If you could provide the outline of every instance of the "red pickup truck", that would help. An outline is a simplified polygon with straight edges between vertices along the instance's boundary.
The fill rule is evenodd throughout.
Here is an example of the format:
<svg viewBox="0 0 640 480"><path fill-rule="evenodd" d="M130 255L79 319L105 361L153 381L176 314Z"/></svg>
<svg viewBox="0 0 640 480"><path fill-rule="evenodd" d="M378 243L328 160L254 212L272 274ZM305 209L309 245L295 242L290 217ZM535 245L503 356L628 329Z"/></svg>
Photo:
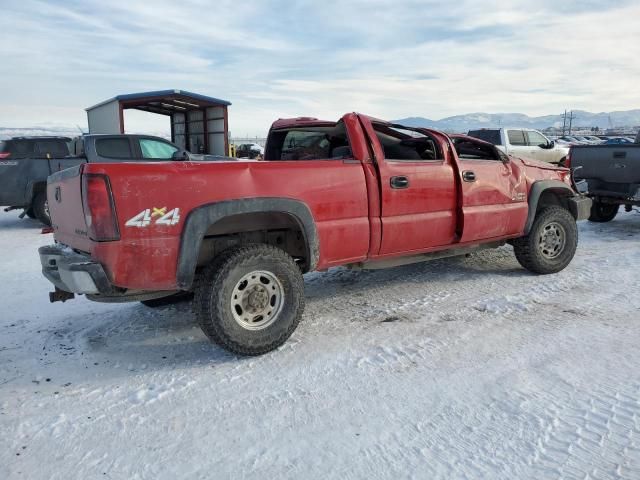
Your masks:
<svg viewBox="0 0 640 480"><path fill-rule="evenodd" d="M462 135L447 135L436 130L406 127L351 112L336 122L310 118L280 119L271 126L263 160L207 163L172 161L148 163L85 164L50 175L47 190L56 244L39 249L44 275L56 286L50 301L67 300L77 293L97 301L145 301L191 291L195 292L194 306L199 322L209 338L235 353L251 355L266 353L284 343L299 323L304 308L303 273L332 267L379 268L456 255L511 243L520 264L533 272L545 274L561 271L573 258L577 244L576 220L587 219L592 201L577 194L571 184L569 170L536 161L507 156L489 143Z"/></svg>

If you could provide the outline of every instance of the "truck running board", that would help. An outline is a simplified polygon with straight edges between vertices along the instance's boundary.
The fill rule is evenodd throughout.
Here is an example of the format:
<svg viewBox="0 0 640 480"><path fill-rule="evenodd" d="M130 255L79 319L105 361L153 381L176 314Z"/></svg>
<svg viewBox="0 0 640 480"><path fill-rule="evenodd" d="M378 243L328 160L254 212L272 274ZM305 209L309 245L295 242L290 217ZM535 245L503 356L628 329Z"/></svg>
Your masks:
<svg viewBox="0 0 640 480"><path fill-rule="evenodd" d="M373 270L412 264L432 260L456 256L465 255L483 250L495 248L505 245L506 241L500 241L488 243L471 245L447 250L427 253L409 256L397 257L386 259L365 261L346 265L346 267L352 270Z"/></svg>

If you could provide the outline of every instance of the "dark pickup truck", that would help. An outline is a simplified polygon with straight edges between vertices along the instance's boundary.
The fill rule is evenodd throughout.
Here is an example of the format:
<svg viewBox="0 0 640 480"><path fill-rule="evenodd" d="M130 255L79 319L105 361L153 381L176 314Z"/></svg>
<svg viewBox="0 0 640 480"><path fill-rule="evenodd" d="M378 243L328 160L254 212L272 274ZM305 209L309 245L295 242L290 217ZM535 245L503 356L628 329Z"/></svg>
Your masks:
<svg viewBox="0 0 640 480"><path fill-rule="evenodd" d="M627 211L631 211L632 206L640 205L640 145L637 138L636 144L618 145L581 145L572 147L567 158L566 166L571 167L574 181L580 190L584 192L593 199L589 220L595 222L607 222L613 220L617 214L622 204Z"/></svg>
<svg viewBox="0 0 640 480"><path fill-rule="evenodd" d="M47 178L53 173L85 163L107 163L140 162L175 160L187 160L208 161L228 158L208 155L194 155L181 149L163 138L153 136L120 134L121 135L83 135L72 140L66 137L20 137L0 142L0 205L8 207L4 210L24 209L22 216L27 215L31 218L37 218L46 225L51 225L46 192Z"/></svg>

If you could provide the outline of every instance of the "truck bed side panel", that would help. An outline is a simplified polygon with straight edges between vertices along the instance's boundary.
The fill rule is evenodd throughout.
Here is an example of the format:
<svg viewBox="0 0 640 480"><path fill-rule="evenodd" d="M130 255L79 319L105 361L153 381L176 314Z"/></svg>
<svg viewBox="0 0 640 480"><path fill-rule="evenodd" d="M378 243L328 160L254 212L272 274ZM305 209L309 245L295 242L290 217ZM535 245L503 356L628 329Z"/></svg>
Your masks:
<svg viewBox="0 0 640 480"><path fill-rule="evenodd" d="M86 164L86 173L102 173L109 176L117 211L121 240L113 242L92 242L88 248L85 240L67 229L75 228L75 223L69 223L64 232L56 231L56 238L73 247L91 252L93 257L102 263L114 285L129 288L154 289L171 289L176 287L176 271L183 221L192 209L208 204L242 198L277 197L298 200L305 203L311 211L318 231L320 256L317 269L365 259L369 249L369 228L367 194L362 163L337 160L311 161L230 162L205 163L177 162L156 163L153 169L142 163L104 164ZM160 217L178 208L180 220L173 225L156 223ZM147 211L153 215L149 224L143 226L133 219ZM81 211L81 205L80 210L66 213L77 218ZM75 185L75 191L80 192L80 185Z"/></svg>

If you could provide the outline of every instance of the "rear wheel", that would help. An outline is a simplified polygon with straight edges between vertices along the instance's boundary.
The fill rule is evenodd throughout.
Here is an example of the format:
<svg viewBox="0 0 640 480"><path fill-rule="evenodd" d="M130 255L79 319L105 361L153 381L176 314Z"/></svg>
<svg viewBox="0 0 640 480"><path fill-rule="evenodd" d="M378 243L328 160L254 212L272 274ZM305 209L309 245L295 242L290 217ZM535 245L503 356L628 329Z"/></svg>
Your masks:
<svg viewBox="0 0 640 480"><path fill-rule="evenodd" d="M46 191L43 191L36 194L31 207L36 218L49 227L51 225L51 221L50 217Z"/></svg>
<svg viewBox="0 0 640 480"><path fill-rule="evenodd" d="M554 206L545 208L538 212L528 235L517 239L513 241L514 251L518 262L525 268L535 273L544 274L555 273L565 268L571 261L576 251L578 239L578 233L575 219L566 209Z"/></svg>
<svg viewBox="0 0 640 480"><path fill-rule="evenodd" d="M201 327L210 339L230 351L244 355L259 355L275 349L284 343L291 335L300 321L304 308L304 284L300 270L292 258L282 250L268 245L250 245L230 249L222 253L206 268L199 274L194 301L194 309Z"/></svg>
<svg viewBox="0 0 640 480"><path fill-rule="evenodd" d="M601 223L608 222L615 218L619 210L619 205L615 204L610 204L598 202L594 201L592 205L590 215L588 219L589 221Z"/></svg>

